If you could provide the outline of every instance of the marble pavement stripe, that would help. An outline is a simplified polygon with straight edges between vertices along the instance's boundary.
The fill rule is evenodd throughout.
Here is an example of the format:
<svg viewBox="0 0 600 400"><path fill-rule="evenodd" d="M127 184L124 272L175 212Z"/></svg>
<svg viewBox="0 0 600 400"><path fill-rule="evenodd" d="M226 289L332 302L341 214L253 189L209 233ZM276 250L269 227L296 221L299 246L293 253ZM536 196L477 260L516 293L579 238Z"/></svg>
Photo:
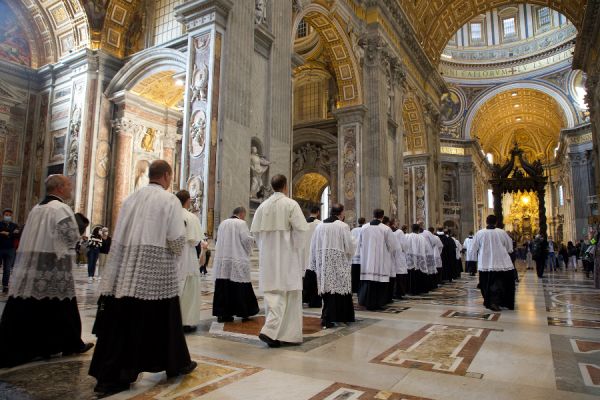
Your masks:
<svg viewBox="0 0 600 400"><path fill-rule="evenodd" d="M548 325L551 326L555 326L570 327L579 328L600 329L600 320L577 319L567 318L551 317L547 317Z"/></svg>
<svg viewBox="0 0 600 400"><path fill-rule="evenodd" d="M550 338L554 367L556 385L557 389L567 391L585 393L600 396L600 386L594 386L600 382L600 352L596 351L598 340L595 338L586 338L580 337L550 334ZM596 366L593 368L588 368L582 369L581 365Z"/></svg>
<svg viewBox="0 0 600 400"><path fill-rule="evenodd" d="M570 312L600 314L600 293L594 289L549 289L545 287L544 290L544 294L546 302L546 308L548 312Z"/></svg>
<svg viewBox="0 0 600 400"><path fill-rule="evenodd" d="M473 312L467 311L463 311L449 310L440 316L442 317L449 318L472 319L478 320L493 321L497 321L500 317L500 313Z"/></svg>
<svg viewBox="0 0 600 400"><path fill-rule="evenodd" d="M573 349L575 353L589 353L600 352L600 341L575 339L570 339L571 344Z"/></svg>
<svg viewBox="0 0 600 400"><path fill-rule="evenodd" d="M490 332L500 330L457 326L430 324L425 326L375 358L370 362L400 367L411 368L427 371L437 372L460 375L466 375L469 366Z"/></svg>
<svg viewBox="0 0 600 400"><path fill-rule="evenodd" d="M425 398L413 396L374 389L340 383L334 383L323 391L310 398L309 400L366 400L370 399L395 400L429 400Z"/></svg>
<svg viewBox="0 0 600 400"><path fill-rule="evenodd" d="M245 365L229 361L216 359L204 356L192 355L192 359L198 363L196 370L186 376L177 379L174 384L171 380L163 380L149 390L131 398L133 400L159 400L164 399L191 400L234 382L254 374L263 370L262 368Z"/></svg>

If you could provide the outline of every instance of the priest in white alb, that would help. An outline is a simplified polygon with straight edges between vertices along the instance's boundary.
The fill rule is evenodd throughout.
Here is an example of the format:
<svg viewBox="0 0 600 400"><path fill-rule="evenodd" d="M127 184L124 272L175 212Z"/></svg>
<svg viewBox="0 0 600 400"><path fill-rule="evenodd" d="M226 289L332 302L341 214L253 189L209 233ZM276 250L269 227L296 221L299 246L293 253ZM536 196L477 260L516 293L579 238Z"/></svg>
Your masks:
<svg viewBox="0 0 600 400"><path fill-rule="evenodd" d="M360 255L355 252L352 258L351 263L352 285L352 293L359 293L360 283L360 271L361 267L360 262ZM358 226L357 226L351 230L351 233L355 244L358 244L360 237L361 232L366 220L363 216L358 219Z"/></svg>
<svg viewBox="0 0 600 400"><path fill-rule="evenodd" d="M12 367L31 361L36 358L48 358L54 354L60 353L64 355L86 352L92 347L93 343L84 343L81 339L81 321L78 307L72 270L75 265L75 246L83 230L78 230L78 224L71 208L65 202L72 197L72 184L70 179L62 175L50 175L45 182L47 195L43 201L32 209L28 216L17 253L15 266L9 291L9 296L0 321L0 368Z"/></svg>
<svg viewBox="0 0 600 400"><path fill-rule="evenodd" d="M179 297L179 280L177 264L177 257L181 255L186 241L186 230L181 210L182 206L176 196L166 190L171 187L173 174L171 166L165 160L155 160L149 167L149 185L139 189L125 199L120 210L108 260L101 281L97 315L93 330L98 339L90 367L89 374L99 380L94 390L105 395L127 390L141 372L157 372L166 371L167 377L190 373L197 365L191 360L184 335Z"/></svg>
<svg viewBox="0 0 600 400"><path fill-rule="evenodd" d="M243 323L248 321L250 317L255 315L260 311L251 281L251 267L250 256L254 240L245 221L246 209L241 206L234 209L231 217L221 222L218 229L215 256L213 263L213 277L215 281L212 314L218 318L218 322L232 322L235 316L242 318Z"/></svg>
<svg viewBox="0 0 600 400"><path fill-rule="evenodd" d="M477 232L469 249L469 258L476 258L479 275L479 285L484 301L484 306L494 311L500 311L500 306L513 310L514 306L515 287L514 272L514 266L509 254L513 251L513 241L504 230L496 227L497 219L495 215L489 215L486 220L487 227Z"/></svg>
<svg viewBox="0 0 600 400"><path fill-rule="evenodd" d="M395 275L394 299L403 299L403 296L407 294L408 282L408 270L406 256L406 236L403 229L398 229L392 234L397 242L396 249L392 255L396 277Z"/></svg>
<svg viewBox="0 0 600 400"><path fill-rule="evenodd" d="M352 295L351 266L350 262L355 249L355 245L349 227L344 221L344 206L340 204L334 204L330 211L330 216L317 226L310 247L310 270L316 273L318 292L323 298L323 305L321 321L322 326L326 328L333 327L336 322L346 323L355 321L354 309Z"/></svg>
<svg viewBox="0 0 600 400"><path fill-rule="evenodd" d="M199 262L198 254L196 248L202 240L201 227L199 218L188 210L191 202L191 198L190 193L186 190L182 190L175 194L182 206L181 210L186 232L185 237L185 244L181 254L178 258L180 299L183 327L184 333L196 332L197 326L200 322L201 300L201 296Z"/></svg>
<svg viewBox="0 0 600 400"><path fill-rule="evenodd" d="M309 257L310 255L310 242L317 226L321 223L320 216L320 207L315 206L310 209L310 215L306 220L309 226L306 236L307 245L305 248L304 252L300 253L301 259L301 264L304 268L303 289L303 303L307 304L309 308L321 308L322 304L322 299L318 292L317 279L314 271L308 268L310 261Z"/></svg>
<svg viewBox="0 0 600 400"><path fill-rule="evenodd" d="M396 240L394 240L392 230L382 222L384 215L384 211L380 209L375 209L373 214L374 218L370 223L363 226L357 247L356 252L360 257L361 265L361 285L358 298L360 305L370 310L378 310L383 308L387 304L389 279L391 275L391 270L392 266L390 253L396 250Z"/></svg>
<svg viewBox="0 0 600 400"><path fill-rule="evenodd" d="M266 311L265 323L258 337L270 347L279 347L281 342L294 343L302 343L302 279L303 267L300 263L300 254L307 244L305 238L308 225L298 203L286 195L288 191L287 178L282 175L274 175L271 180L271 185L274 193L259 206L255 213L251 227L251 231L255 236L259 251L259 288L263 291Z"/></svg>

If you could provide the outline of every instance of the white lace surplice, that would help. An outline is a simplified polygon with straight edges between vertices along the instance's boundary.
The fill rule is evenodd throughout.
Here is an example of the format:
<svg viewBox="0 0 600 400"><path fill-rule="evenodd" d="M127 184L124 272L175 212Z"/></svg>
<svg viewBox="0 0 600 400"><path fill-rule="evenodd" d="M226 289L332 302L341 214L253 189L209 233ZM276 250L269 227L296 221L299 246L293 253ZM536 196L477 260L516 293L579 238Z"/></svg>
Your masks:
<svg viewBox="0 0 600 400"><path fill-rule="evenodd" d="M121 207L111 248L105 268L100 288L101 294L119 297L132 297L144 300L156 300L177 297L179 292L179 283L177 267L177 256L181 255L185 242L185 227L182 215L180 201L172 194L155 184L151 184L138 190L126 198Z"/></svg>
<svg viewBox="0 0 600 400"><path fill-rule="evenodd" d="M180 286L182 292L186 278L191 276L198 277L200 276L199 269L199 264L196 247L202 239L200 221L198 217L185 209L181 208L182 215L184 222L186 233L186 241L182 253L178 258L178 270Z"/></svg>
<svg viewBox="0 0 600 400"><path fill-rule="evenodd" d="M357 244L356 254L360 256L361 264L361 270L360 279L379 282L389 282L392 266L390 253L396 250L397 242L393 237L393 233L389 227L381 223L377 225L367 224L363 225L359 241Z"/></svg>
<svg viewBox="0 0 600 400"><path fill-rule="evenodd" d="M61 300L75 297L74 283L72 273L72 269L75 263L75 256L74 247L79 238L78 228L73 212L69 206L57 200L53 200L46 204L34 206L28 217L21 238L11 278L9 296L34 299L55 298Z"/></svg>
<svg viewBox="0 0 600 400"><path fill-rule="evenodd" d="M343 295L351 293L351 267L350 260L354 252L355 244L347 224L339 220L329 223L321 223L316 229L310 246L309 269L315 271L317 277L318 293L321 294L326 293L341 294Z"/></svg>
<svg viewBox="0 0 600 400"><path fill-rule="evenodd" d="M215 256L213 263L213 275L214 279L227 279L234 282L243 283L251 282L251 275L250 254L254 240L249 231L246 221L236 218L230 218L222 221L218 229Z"/></svg>
<svg viewBox="0 0 600 400"><path fill-rule="evenodd" d="M504 230L496 228L494 229L482 229L475 234L472 245L470 246L468 258L477 260L477 267L479 271L506 271L514 269L509 253L513 251L512 240Z"/></svg>

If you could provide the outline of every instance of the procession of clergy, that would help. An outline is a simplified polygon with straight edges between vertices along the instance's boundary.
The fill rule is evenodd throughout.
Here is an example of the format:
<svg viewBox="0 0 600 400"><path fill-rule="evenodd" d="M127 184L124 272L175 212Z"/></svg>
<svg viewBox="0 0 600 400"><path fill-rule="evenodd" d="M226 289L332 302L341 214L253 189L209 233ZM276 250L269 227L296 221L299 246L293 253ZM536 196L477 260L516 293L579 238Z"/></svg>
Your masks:
<svg viewBox="0 0 600 400"><path fill-rule="evenodd" d="M344 205L334 204L327 219L320 221L316 207L306 219L297 202L288 197L287 178L277 174L270 180L274 194L260 204L254 215L250 230L245 222L246 210L239 206L218 228L213 270L215 285L212 313L223 324L238 316L243 322L260 312L251 282L250 253L255 242L259 252L259 289L264 294L265 323L258 337L270 347L302 343L303 301L310 307L322 307L322 324L324 328L354 321L353 293L357 293L360 309L377 310L396 299L427 292L459 277L462 271L460 242L441 231L434 233L413 225L409 233L395 227L381 209L376 209L370 222L360 219L360 226L352 229L344 222ZM149 183L126 198L121 206L111 248L99 288L98 310L92 332L97 338L89 372L98 382L94 390L105 395L128 390L142 372L166 372L168 378L189 373L197 367L189 354L184 334L195 330L200 321L200 287L199 260L205 256L207 245L202 239L199 219L188 211L191 196L185 190L173 195L169 190L173 176L172 168L166 161L153 161L149 169ZM67 203L72 195L72 180L62 175L52 175L46 179L46 198L30 212L21 239L6 305L0 321L0 368L6 368L41 359L84 353L95 345L81 341L81 325L72 270L75 265L75 245L89 224L84 215L74 213ZM467 271L473 276L478 269L484 305L491 309L514 308L514 269L510 256L513 242L504 231L495 227L496 218L488 216L488 227L465 240ZM44 326L44 335L39 335L38 326Z"/></svg>

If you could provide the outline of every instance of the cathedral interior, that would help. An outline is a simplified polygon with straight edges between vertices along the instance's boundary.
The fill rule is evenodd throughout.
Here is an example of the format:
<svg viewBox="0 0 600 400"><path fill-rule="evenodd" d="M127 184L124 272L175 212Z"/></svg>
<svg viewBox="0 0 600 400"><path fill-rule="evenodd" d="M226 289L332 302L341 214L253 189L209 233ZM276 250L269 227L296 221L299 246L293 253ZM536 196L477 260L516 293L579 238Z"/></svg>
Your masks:
<svg viewBox="0 0 600 400"><path fill-rule="evenodd" d="M333 202L345 205L346 222L352 227L378 207L401 224L450 228L461 242L470 232L485 228L486 215L498 213L516 243L526 242L541 230L560 243L590 239L600 223L598 192L600 179L600 0L0 0L0 206L14 210L14 219L23 225L31 208L44 198L44 180L51 174L66 174L75 189L70 206L97 224L114 229L120 205L131 192L148 183L148 167L153 160L166 159L174 168L172 190L187 189L206 236L213 240L220 222L237 206L247 207L249 223L254 211L271 192L269 181L275 173L288 176L290 193L305 211L318 205L325 215ZM522 268L515 313L484 313L474 280L459 281L439 292L401 302L380 313L357 311L360 322L328 331L313 326L319 310L304 309L304 345L265 353L253 335L253 325L217 324L210 314L211 280L204 281L206 318L197 334L188 336L190 351L202 367L187 378L172 383L155 374L146 374L132 389L113 398L160 399L172 398L417 399L521 398L588 399L600 397L600 293L579 273L557 273L541 280ZM0 399L93 398L86 356L0 371ZM94 288L86 284L83 268L77 282L84 333L90 340L96 301Z"/></svg>

